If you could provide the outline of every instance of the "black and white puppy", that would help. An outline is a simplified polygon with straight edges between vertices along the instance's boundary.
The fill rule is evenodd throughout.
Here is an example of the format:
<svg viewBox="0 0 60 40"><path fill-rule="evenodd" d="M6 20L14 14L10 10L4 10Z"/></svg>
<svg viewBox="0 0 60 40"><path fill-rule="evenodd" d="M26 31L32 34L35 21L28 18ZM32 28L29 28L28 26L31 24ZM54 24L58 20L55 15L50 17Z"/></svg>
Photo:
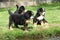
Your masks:
<svg viewBox="0 0 60 40"><path fill-rule="evenodd" d="M17 29L18 27L19 29L18 25L23 25L24 26L24 30L28 29L27 28L27 26L30 22L30 18L33 16L32 11L29 11L29 10L22 15L20 14L14 14L9 10L8 9L9 16L10 14L9 19L9 29L12 30L13 30L12 26L13 22Z"/></svg>
<svg viewBox="0 0 60 40"><path fill-rule="evenodd" d="M37 11L37 12L33 20L34 26L37 26L38 24L42 25L46 23L47 23L47 22L44 17L45 17L45 12L44 8L39 8Z"/></svg>

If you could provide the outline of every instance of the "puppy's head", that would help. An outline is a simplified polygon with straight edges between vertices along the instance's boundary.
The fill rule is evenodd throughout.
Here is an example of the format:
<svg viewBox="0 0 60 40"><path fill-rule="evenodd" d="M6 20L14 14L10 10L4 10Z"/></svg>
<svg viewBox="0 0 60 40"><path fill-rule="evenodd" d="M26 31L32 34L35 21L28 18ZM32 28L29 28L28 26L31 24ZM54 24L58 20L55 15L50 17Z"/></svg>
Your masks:
<svg viewBox="0 0 60 40"><path fill-rule="evenodd" d="M37 14L38 13L41 15L45 16L45 9L44 8L40 8L37 10Z"/></svg>
<svg viewBox="0 0 60 40"><path fill-rule="evenodd" d="M20 6L18 10L19 12L20 13L21 13L25 11L25 7L24 6Z"/></svg>
<svg viewBox="0 0 60 40"><path fill-rule="evenodd" d="M24 16L26 19L30 19L33 18L33 14L32 11L28 10L29 11L25 12Z"/></svg>

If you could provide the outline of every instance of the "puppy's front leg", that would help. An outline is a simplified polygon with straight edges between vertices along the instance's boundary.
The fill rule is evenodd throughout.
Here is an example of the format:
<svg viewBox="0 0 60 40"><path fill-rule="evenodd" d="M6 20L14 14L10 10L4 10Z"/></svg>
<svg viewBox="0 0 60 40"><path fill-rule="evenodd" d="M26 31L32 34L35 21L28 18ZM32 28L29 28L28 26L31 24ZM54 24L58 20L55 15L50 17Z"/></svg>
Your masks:
<svg viewBox="0 0 60 40"><path fill-rule="evenodd" d="M34 23L34 27L37 27L37 23L38 22Z"/></svg>
<svg viewBox="0 0 60 40"><path fill-rule="evenodd" d="M41 25L43 28L44 24L44 23L45 22L41 21Z"/></svg>
<svg viewBox="0 0 60 40"><path fill-rule="evenodd" d="M27 28L28 24L25 24L24 27L24 31L27 32L28 32Z"/></svg>

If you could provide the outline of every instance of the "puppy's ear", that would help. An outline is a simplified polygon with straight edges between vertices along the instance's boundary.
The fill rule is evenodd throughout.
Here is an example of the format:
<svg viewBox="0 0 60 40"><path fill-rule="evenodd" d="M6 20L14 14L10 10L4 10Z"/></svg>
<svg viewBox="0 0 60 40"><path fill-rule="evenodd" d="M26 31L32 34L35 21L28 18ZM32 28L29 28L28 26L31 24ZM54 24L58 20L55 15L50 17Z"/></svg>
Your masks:
<svg viewBox="0 0 60 40"><path fill-rule="evenodd" d="M17 10L19 7L16 3Z"/></svg>

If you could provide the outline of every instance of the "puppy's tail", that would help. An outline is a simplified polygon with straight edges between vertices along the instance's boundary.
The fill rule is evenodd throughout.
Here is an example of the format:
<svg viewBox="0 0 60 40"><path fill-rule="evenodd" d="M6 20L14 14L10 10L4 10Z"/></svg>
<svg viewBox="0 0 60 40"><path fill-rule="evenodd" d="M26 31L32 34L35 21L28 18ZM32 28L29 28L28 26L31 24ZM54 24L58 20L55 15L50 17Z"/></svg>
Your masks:
<svg viewBox="0 0 60 40"><path fill-rule="evenodd" d="M8 11L9 15L12 15L13 14L9 8Z"/></svg>

